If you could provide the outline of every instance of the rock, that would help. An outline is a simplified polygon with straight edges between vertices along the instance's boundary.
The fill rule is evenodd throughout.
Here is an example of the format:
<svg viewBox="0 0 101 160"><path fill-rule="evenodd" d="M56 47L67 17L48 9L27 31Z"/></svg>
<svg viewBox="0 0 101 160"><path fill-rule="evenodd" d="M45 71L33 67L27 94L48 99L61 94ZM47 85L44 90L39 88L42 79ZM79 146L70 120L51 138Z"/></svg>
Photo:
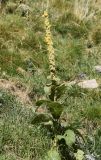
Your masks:
<svg viewBox="0 0 101 160"><path fill-rule="evenodd" d="M77 75L77 79L79 80L83 80L88 78L86 74L85 73L81 73Z"/></svg>
<svg viewBox="0 0 101 160"><path fill-rule="evenodd" d="M85 80L81 82L78 83L78 87L79 86L82 88L86 88L91 89L98 88L98 84L96 80L94 79L90 80Z"/></svg>
<svg viewBox="0 0 101 160"><path fill-rule="evenodd" d="M94 156L95 155L89 155L91 154L87 155L86 156L86 160L96 160Z"/></svg>
<svg viewBox="0 0 101 160"><path fill-rule="evenodd" d="M101 65L97 65L99 66L95 66L94 69L99 73L101 73Z"/></svg>

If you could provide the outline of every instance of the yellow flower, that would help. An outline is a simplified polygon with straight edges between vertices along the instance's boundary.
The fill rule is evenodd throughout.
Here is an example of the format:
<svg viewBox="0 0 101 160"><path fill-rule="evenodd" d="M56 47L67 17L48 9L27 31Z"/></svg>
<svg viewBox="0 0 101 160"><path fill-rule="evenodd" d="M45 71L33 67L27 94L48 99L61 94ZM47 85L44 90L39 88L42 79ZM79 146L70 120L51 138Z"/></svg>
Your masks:
<svg viewBox="0 0 101 160"><path fill-rule="evenodd" d="M57 79L55 77L55 58L53 44L51 32L50 27L51 27L48 16L48 12L46 11L45 10L43 16L45 19L45 31L46 29L45 41L47 45L48 55L50 70L50 72L51 80Z"/></svg>
<svg viewBox="0 0 101 160"><path fill-rule="evenodd" d="M47 11L44 11L43 17L47 17L48 15Z"/></svg>

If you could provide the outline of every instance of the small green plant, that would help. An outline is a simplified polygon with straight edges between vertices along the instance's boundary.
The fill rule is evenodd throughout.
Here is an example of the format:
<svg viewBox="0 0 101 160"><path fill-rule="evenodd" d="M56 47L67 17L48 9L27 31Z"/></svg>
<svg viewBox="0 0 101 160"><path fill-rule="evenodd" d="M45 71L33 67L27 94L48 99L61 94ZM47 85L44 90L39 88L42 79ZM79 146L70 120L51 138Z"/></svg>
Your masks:
<svg viewBox="0 0 101 160"><path fill-rule="evenodd" d="M46 87L44 88L46 95L46 99L37 101L36 105L37 107L36 111L36 115L33 120L32 123L35 124L40 124L48 129L48 133L50 134L52 141L51 148L46 157L47 160L65 160L83 160L84 158L84 153L80 147L81 140L83 140L82 136L80 134L77 130L74 129L68 124L65 126L62 125L60 118L64 110L64 108L63 104L59 101L61 97L65 92L66 87L64 83L61 83L59 79L56 78L55 65L55 58L53 45L51 33L50 28L50 26L47 10L44 14L45 20L46 34L45 38L47 45L49 62L50 70L50 84L46 85ZM37 111L40 106L42 107L46 107L47 108L47 112L45 113L38 113Z"/></svg>

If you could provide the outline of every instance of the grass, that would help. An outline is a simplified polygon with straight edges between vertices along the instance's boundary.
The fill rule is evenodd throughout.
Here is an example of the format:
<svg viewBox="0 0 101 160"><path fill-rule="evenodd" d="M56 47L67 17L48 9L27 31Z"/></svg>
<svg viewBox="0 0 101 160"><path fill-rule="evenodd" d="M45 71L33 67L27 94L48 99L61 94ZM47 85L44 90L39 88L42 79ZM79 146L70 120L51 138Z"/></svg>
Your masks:
<svg viewBox="0 0 101 160"><path fill-rule="evenodd" d="M48 6L46 5L46 1L35 0L31 0L26 4L31 7L32 11L29 17L21 17L16 11L9 13L5 7L3 13L0 13L0 74L0 78L3 78L2 72L6 72L7 76L6 78L15 79L25 84L30 90L33 104L33 109L36 100L43 97L44 93L44 86L46 83L46 79L49 74L49 70L46 46L44 40L45 31L44 30L44 23L42 17L43 11L48 7L50 19L52 25L51 30L52 30L56 61L56 72L60 79L65 82L74 80L78 79L79 75L83 73L86 74L87 79L91 79L95 78L101 85L101 74L94 72L94 66L99 64L101 64L101 31L100 27L101 21L101 12L97 4L93 6L89 6L89 13L85 16L83 20L81 14L82 10L79 10L79 6L74 9L74 1L58 0L54 1L50 0ZM40 160L44 159L44 155L49 147L49 137L45 136L46 135L46 131L38 126L34 126L30 124L31 119L34 115L33 111L29 109L25 106L21 106L21 104L11 94L6 91L0 90L0 143L1 147L0 154L0 160L30 160L34 159L36 160ZM77 87L71 87L73 88L68 88L63 99L65 99L65 108L64 115L67 119L67 122L71 124L76 127L82 128L82 130L87 130L88 134L88 139L87 143L91 153L95 153L98 157L99 160L100 160L101 156L100 150L101 146L101 104L100 106L101 91L100 87L96 90L93 91L89 90L84 90ZM30 76L25 76L17 72L17 67L20 67L30 74ZM97 11L93 17L91 16L89 20L88 17L95 10ZM90 136L92 132L93 142L90 141ZM9 2L15 2L14 0ZM16 0L16 5L18 2Z"/></svg>
<svg viewBox="0 0 101 160"><path fill-rule="evenodd" d="M29 159L27 160L33 159L38 160L43 158L45 153L49 147L49 140L45 131L45 130L37 126L35 126L31 125L31 119L33 118L34 114L34 113L32 110L28 109L27 110L25 106L21 106L16 100L15 97L6 92L2 90L0 92L0 104L2 111L1 109L0 116L0 126L1 124L0 131L0 159L6 160L10 159Z"/></svg>

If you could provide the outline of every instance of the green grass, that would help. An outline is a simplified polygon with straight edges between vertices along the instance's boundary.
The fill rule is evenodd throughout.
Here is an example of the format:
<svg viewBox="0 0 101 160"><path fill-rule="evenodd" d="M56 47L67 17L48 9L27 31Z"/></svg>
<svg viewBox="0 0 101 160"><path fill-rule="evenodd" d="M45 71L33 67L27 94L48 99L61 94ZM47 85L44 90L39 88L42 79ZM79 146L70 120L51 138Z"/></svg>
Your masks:
<svg viewBox="0 0 101 160"><path fill-rule="evenodd" d="M1 107L0 117L0 159L7 160L14 158L15 159L21 159L26 160L26 159L30 160L33 159L38 160L43 158L45 153L49 147L49 143L50 143L45 130L39 127L40 126L35 126L31 125L31 120L34 116L34 111L33 113L32 109L29 109L25 106L21 106L21 104L20 103L16 101L15 97L6 92L1 90L0 93L0 109Z"/></svg>

